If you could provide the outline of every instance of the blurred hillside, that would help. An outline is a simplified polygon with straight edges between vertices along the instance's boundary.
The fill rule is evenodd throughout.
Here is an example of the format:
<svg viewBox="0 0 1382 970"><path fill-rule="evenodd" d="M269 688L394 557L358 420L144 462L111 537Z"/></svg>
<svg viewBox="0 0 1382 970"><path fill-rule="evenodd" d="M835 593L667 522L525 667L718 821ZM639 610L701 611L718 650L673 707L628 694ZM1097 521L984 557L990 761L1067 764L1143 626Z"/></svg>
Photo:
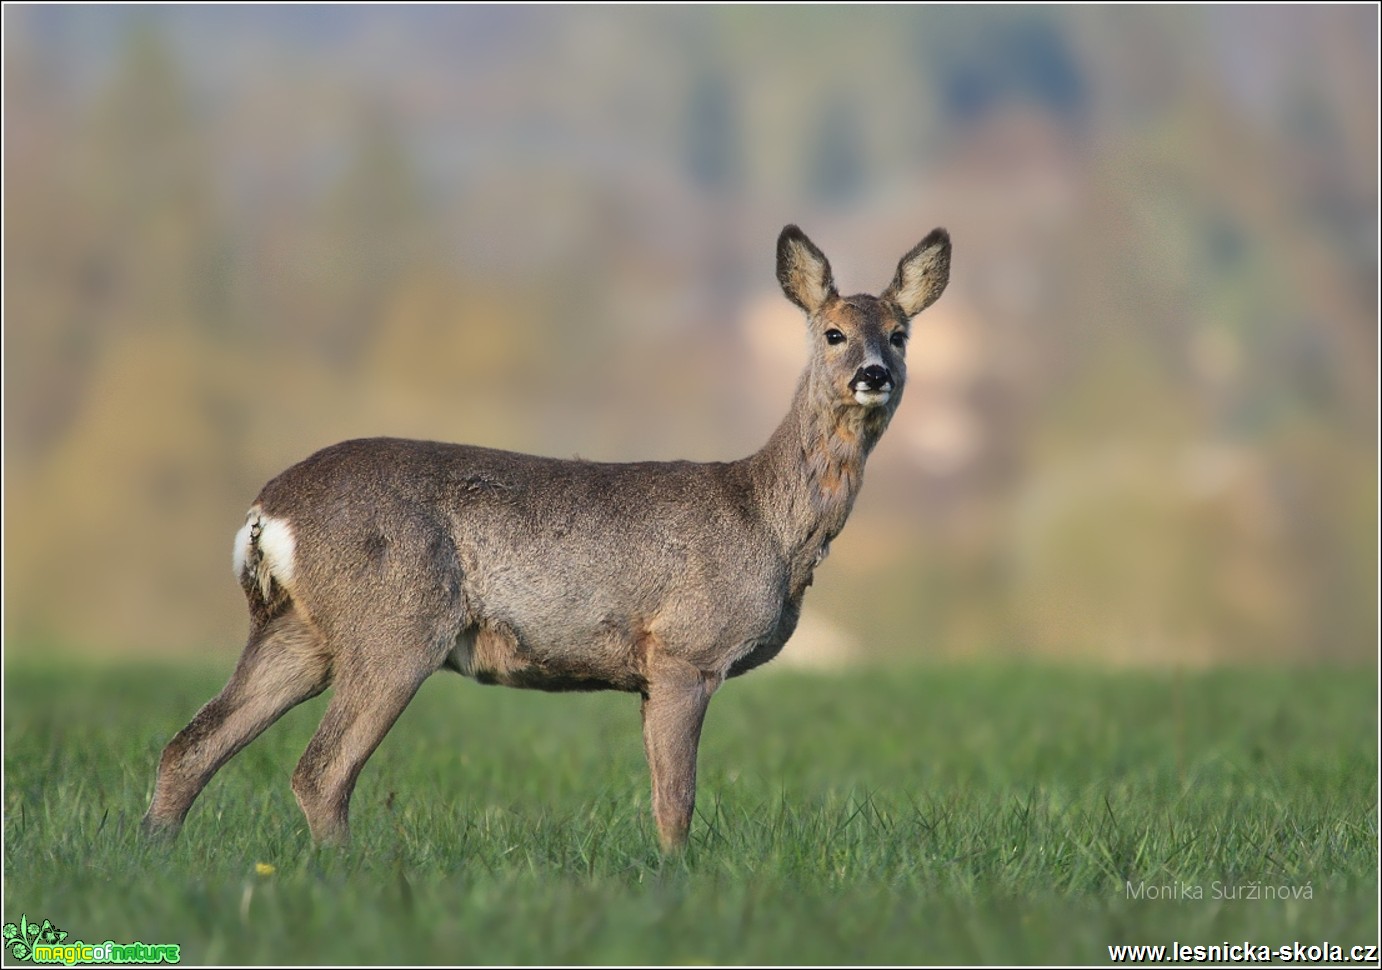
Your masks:
<svg viewBox="0 0 1382 970"><path fill-rule="evenodd" d="M956 240L952 288L916 327L905 403L871 462L866 489L807 603L810 617L785 657L1049 655L1132 663L1280 660L1375 662L1377 585L1378 63L1376 8L503 8L6 6L4 274L5 648L61 643L105 650L236 651L245 633L241 595L230 574L230 540L261 483L290 463L339 438L391 433L598 459L739 457L760 446L780 418L805 355L801 317L775 289L772 245L783 223L799 222L828 254L843 288L878 292L905 251L936 224Z"/></svg>

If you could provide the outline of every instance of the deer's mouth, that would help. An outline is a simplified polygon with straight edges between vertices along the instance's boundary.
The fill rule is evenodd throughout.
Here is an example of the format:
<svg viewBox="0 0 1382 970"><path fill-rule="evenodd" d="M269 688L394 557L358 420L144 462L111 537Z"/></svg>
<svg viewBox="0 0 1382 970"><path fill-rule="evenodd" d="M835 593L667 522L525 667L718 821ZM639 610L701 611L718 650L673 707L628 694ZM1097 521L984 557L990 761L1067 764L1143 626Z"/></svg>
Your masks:
<svg viewBox="0 0 1382 970"><path fill-rule="evenodd" d="M856 402L866 407L878 407L886 404L890 399L893 392L891 388L876 389L860 387L854 387L853 396Z"/></svg>

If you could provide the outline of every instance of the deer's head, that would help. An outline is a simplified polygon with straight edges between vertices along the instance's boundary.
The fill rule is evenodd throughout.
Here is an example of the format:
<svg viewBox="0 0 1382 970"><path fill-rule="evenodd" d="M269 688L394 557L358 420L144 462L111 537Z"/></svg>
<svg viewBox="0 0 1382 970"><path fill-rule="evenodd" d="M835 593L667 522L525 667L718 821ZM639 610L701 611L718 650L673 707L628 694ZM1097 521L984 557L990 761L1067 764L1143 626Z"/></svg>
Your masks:
<svg viewBox="0 0 1382 970"><path fill-rule="evenodd" d="M784 227L777 244L777 276L787 297L807 314L813 353L807 375L813 400L829 405L884 410L887 417L896 409L906 378L905 355L911 320L939 297L948 283L951 246L948 232L937 227L900 260L893 281L881 295L839 296L826 257L796 225Z"/></svg>

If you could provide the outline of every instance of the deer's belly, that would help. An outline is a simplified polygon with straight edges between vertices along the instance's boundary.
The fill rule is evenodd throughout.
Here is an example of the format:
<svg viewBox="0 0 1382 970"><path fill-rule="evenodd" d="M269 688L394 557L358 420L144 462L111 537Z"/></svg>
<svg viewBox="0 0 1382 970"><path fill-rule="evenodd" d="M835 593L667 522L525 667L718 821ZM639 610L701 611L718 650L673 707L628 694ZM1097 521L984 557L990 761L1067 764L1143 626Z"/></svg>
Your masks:
<svg viewBox="0 0 1382 970"><path fill-rule="evenodd" d="M579 638L562 646L531 642L519 633L503 625L473 627L460 633L448 657L447 666L481 683L550 691L617 690L631 692L641 692L646 685L641 668L632 653L611 640L580 643Z"/></svg>

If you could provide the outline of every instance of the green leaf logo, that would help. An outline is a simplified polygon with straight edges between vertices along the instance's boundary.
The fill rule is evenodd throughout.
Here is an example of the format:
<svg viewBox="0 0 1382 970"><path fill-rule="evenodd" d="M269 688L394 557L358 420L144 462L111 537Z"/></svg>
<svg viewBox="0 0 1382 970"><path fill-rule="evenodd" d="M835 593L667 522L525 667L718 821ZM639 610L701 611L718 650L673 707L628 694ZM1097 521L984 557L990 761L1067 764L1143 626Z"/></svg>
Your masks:
<svg viewBox="0 0 1382 970"><path fill-rule="evenodd" d="M48 945L59 945L67 939L68 933L56 927L48 919L44 919L41 924L29 922L25 913L17 924L11 922L3 924L3 946L10 951L17 960L32 960L35 946L39 944Z"/></svg>

